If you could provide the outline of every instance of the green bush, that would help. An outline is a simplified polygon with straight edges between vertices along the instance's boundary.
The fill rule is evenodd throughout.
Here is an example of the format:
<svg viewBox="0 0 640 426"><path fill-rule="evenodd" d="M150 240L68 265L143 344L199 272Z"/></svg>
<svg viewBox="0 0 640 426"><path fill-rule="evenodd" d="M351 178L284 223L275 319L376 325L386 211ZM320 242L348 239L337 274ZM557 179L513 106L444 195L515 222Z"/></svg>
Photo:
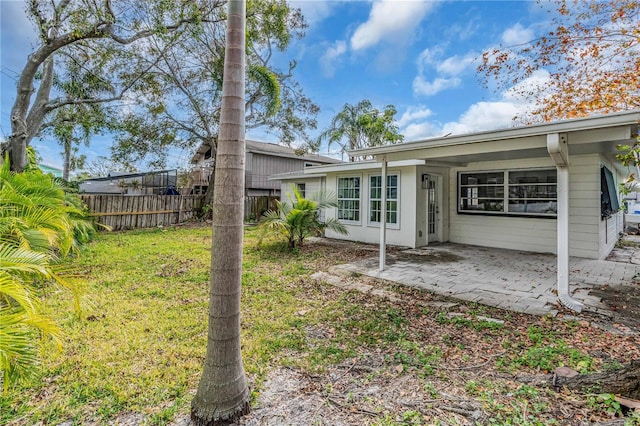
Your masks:
<svg viewBox="0 0 640 426"><path fill-rule="evenodd" d="M89 240L95 229L80 201L76 196L66 193L53 179L35 167L29 167L22 173L11 172L7 158L0 169L0 368L5 392L12 382L31 373L38 363L38 348L42 337L50 337L59 342L60 330L53 320L40 312L38 291L44 283L53 282L73 290L72 286L57 274L54 266L57 260L78 252L81 245ZM78 295L74 292L75 307L79 310Z"/></svg>
<svg viewBox="0 0 640 426"><path fill-rule="evenodd" d="M320 234L327 228L346 236L348 232L344 225L337 220L332 218L322 222L319 218L320 208L335 207L337 204L333 195L326 192L321 192L311 195L308 199L303 197L296 188L292 188L293 194L287 192L288 202L277 201L277 210L269 210L264 213L261 223L262 235L258 243L259 244L267 233L276 233L283 236L287 239L289 248L294 249L303 245L305 238Z"/></svg>

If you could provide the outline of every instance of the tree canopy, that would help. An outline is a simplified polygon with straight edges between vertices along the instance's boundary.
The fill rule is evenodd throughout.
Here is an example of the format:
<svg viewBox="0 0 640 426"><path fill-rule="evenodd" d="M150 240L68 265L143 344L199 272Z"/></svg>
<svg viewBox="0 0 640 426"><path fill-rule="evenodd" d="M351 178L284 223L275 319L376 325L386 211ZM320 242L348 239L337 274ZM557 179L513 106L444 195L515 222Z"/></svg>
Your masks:
<svg viewBox="0 0 640 426"><path fill-rule="evenodd" d="M139 89L130 103L129 112L122 117L120 135L112 149L113 157L131 164L147 157L154 166L162 166L165 160L166 147L171 145L189 148L202 143L210 145L215 156L222 94L222 69L225 50L224 37L223 7L213 12L221 16L194 28L186 28L180 33L176 32L171 39L152 39L148 48L157 59L149 68L146 87ZM247 3L247 65L245 107L246 111L246 129L259 127L278 136L285 143L308 139L307 130L315 127L318 108L304 93L293 77L295 62L290 63L286 70L279 70L271 62L274 51L286 49L292 39L303 37L306 24L299 10L291 8L285 0L261 0Z"/></svg>
<svg viewBox="0 0 640 426"><path fill-rule="evenodd" d="M640 107L638 95L640 80L640 3L635 0L557 0L552 3L552 29L545 34L524 44L512 46L501 46L484 52L478 70L483 76L486 83L496 80L500 89L510 89L521 95L534 98L536 103L530 117L522 117L525 121L538 120L545 121L632 109ZM549 78L541 88L528 84L528 80L540 71L549 73ZM549 3L540 1L541 5L547 7Z"/></svg>
<svg viewBox="0 0 640 426"><path fill-rule="evenodd" d="M11 154L13 170L21 170L26 163L25 151L31 140L59 118L53 112L65 108L64 118L68 118L72 107L101 105L101 118L87 127L84 122L74 130L96 132L107 129L117 135L111 156L128 165L145 158L153 166L162 166L168 146L190 147L201 142L215 143L220 104L226 15L226 1L183 0L128 0L112 1L66 0L54 1L30 0L26 2L26 11L38 31L39 42L19 75L16 100L11 113L12 133L4 147ZM276 134L285 142L308 139L306 130L315 127L318 108L304 93L293 77L294 61L284 70L277 70L271 63L273 52L286 49L292 39L303 36L306 25L300 11L290 7L285 0L255 0L248 3L247 32L247 128L261 127ZM70 139L69 125L53 130L57 137Z"/></svg>
<svg viewBox="0 0 640 426"><path fill-rule="evenodd" d="M374 107L370 101L366 99L354 105L345 104L343 110L338 113L332 120L329 127L321 133L317 140L318 145L324 141L330 146L336 142L340 145L344 154L351 150L397 143L402 142L404 138L399 132L398 126L394 122L394 117L397 111L393 105L388 105L381 111ZM354 161L353 156L349 160Z"/></svg>
<svg viewBox="0 0 640 426"><path fill-rule="evenodd" d="M163 37L187 25L202 22L217 3L202 1L150 1L122 0L114 3L110 0L61 0L57 2L30 0L25 2L27 14L34 24L38 33L39 42L29 57L18 78L16 98L11 111L11 121L12 133L5 148L10 152L12 169L20 171L26 166L26 148L41 129L45 116L59 108L70 105L101 103L120 99L130 89L140 84L146 62L135 62L135 52L143 48L146 39L153 37ZM84 97L84 90L69 90L59 97L52 97L52 88L56 80L59 85L91 86L97 89L90 97Z"/></svg>

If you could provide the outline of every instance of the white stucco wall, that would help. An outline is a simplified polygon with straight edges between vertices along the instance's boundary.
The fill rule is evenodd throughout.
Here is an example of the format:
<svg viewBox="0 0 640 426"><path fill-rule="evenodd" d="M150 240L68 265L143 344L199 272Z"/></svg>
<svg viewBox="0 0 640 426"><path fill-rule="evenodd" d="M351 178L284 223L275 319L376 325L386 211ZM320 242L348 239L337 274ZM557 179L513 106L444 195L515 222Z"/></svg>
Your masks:
<svg viewBox="0 0 640 426"><path fill-rule="evenodd" d="M323 188L324 184L324 177L310 177L308 178L299 178L283 181L281 181L281 186L280 197L281 201L288 201L287 193L292 193L292 187L296 187L297 184L305 184L305 197L318 192Z"/></svg>
<svg viewBox="0 0 640 426"><path fill-rule="evenodd" d="M419 178L416 174L416 166L405 166L403 167L390 167L386 173L399 175L398 224L389 224L387 230L387 243L393 245L416 247L416 191ZM380 175L380 169L365 170L342 173L328 173L326 179L326 189L337 193L337 183L338 177L350 177L359 176L361 180L360 201L360 221L356 222L341 221L349 231L349 235L344 236L327 230L325 235L330 238L351 240L375 244L379 244L379 225L369 223L369 175ZM329 209L326 213L327 217L336 218L337 209Z"/></svg>

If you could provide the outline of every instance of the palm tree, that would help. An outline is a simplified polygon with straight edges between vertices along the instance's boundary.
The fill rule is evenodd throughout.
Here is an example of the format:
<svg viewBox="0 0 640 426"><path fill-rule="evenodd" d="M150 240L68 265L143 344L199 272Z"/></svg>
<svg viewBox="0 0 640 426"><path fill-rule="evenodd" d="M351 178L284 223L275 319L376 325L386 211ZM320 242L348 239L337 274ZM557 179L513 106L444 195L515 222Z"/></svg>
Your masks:
<svg viewBox="0 0 640 426"><path fill-rule="evenodd" d="M37 290L41 283L51 281L74 290L69 284L55 273L54 261L73 252L96 231L87 217L80 200L62 190L51 177L42 173L31 160L24 173L11 173L8 159L0 168L0 363L5 391L12 382L29 374L38 363L39 336L49 336L58 341L60 330L52 319L43 315L40 310ZM80 311L78 294L74 291L76 311Z"/></svg>
<svg viewBox="0 0 640 426"><path fill-rule="evenodd" d="M311 195L308 199L303 197L295 186L292 194L287 192L288 202L276 201L278 209L265 212L262 219L261 226L264 232L260 239L268 232L272 231L285 236L291 249L302 246L306 237L319 234L326 229L330 229L341 234L345 235L349 232L344 225L334 218L330 218L323 222L319 218L319 209L338 206L334 195L323 191Z"/></svg>
<svg viewBox="0 0 640 426"><path fill-rule="evenodd" d="M0 369L3 375L3 386L5 393L11 384L21 378L28 376L38 364L39 358L39 335L51 337L60 345L60 330L53 320L41 313L37 297L32 286L33 281L48 279L52 278L48 255L15 246L4 241L0 238Z"/></svg>
<svg viewBox="0 0 640 426"><path fill-rule="evenodd" d="M223 94L220 117L220 125L215 169L212 235L209 320L207 349L203 372L196 394L191 405L191 419L196 426L230 423L248 412L250 394L243 366L240 343L240 303L242 264L245 140L245 34L246 4L244 0L230 0L228 7L226 48L223 78Z"/></svg>
<svg viewBox="0 0 640 426"><path fill-rule="evenodd" d="M397 111L393 105L388 105L382 112L373 107L370 101L365 99L355 105L345 104L343 108L332 120L330 126L318 136L317 144L326 141L329 147L334 143L338 143L342 148L343 154L356 149L402 142L404 137L399 132L398 127L394 124L393 119ZM355 161L354 157L349 157L350 161Z"/></svg>

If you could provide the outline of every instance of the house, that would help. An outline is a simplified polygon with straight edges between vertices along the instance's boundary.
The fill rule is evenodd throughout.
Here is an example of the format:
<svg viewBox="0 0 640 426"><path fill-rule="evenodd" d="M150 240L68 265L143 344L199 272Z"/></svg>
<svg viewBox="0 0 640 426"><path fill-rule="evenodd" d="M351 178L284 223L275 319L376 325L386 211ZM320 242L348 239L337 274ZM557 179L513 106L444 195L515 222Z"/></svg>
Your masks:
<svg viewBox="0 0 640 426"><path fill-rule="evenodd" d="M618 144L631 145L637 136L640 110L606 115L500 130L428 139L353 151L354 156L372 156L375 160L312 167L297 175L279 176L284 190L292 185L305 184L307 188L325 188L338 194L338 207L325 212L326 216L340 219L349 231L348 237L327 231L327 237L381 244L380 269L384 269L385 244L416 247L442 242L449 242L528 251L558 254L559 282L568 282L568 255L594 259L604 259L615 245L624 226L617 186L630 172L615 159ZM558 288L561 299L565 290Z"/></svg>
<svg viewBox="0 0 640 426"><path fill-rule="evenodd" d="M63 170L59 168L52 166L44 164L37 164L38 168L44 173L53 175L53 176L58 178L62 178L63 172Z"/></svg>
<svg viewBox="0 0 640 426"><path fill-rule="evenodd" d="M150 172L134 173L126 173L114 172L105 177L91 178L83 180L79 184L79 192L89 194L111 194L134 195L161 195L169 193L173 193L177 186L178 178L178 174L176 169Z"/></svg>
<svg viewBox="0 0 640 426"><path fill-rule="evenodd" d="M337 159L304 152L299 152L295 149L277 144L249 140L245 140L246 157L245 166L245 196L280 196L280 182L267 179L270 175L303 171L305 167L339 163ZM198 194L206 192L214 166L214 160L211 147L207 144L202 144L191 159L192 168L190 181L188 185L190 192Z"/></svg>

